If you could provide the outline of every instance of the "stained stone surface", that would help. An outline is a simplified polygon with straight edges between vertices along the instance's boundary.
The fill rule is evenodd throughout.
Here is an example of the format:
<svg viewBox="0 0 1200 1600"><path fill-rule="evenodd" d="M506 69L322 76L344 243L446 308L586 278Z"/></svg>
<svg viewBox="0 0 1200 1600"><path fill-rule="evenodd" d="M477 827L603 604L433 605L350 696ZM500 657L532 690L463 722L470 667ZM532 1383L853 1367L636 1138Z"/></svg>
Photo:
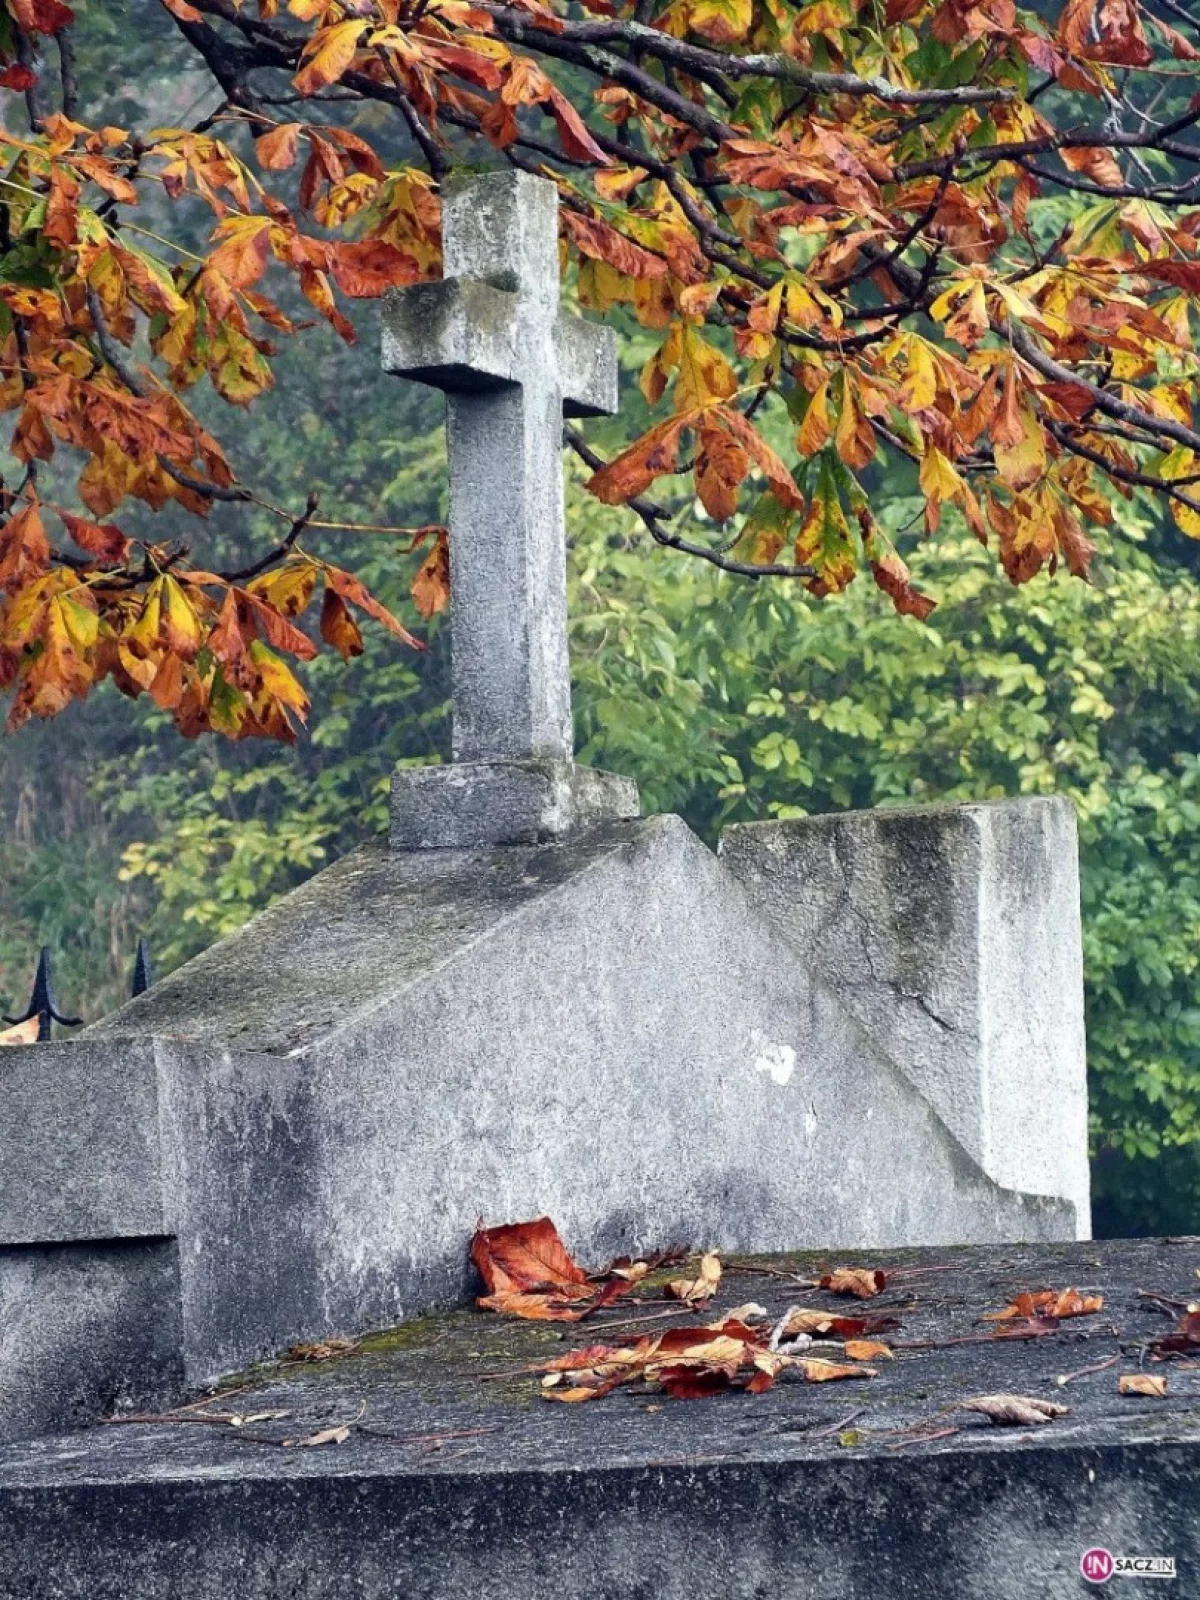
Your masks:
<svg viewBox="0 0 1200 1600"><path fill-rule="evenodd" d="M1121 1594L1200 1594L1200 1374L1184 1360L1154 1364L1149 1347L1195 1295L1200 1239L755 1258L728 1268L711 1315L753 1299L777 1317L790 1304L897 1315L894 1361L876 1361L877 1378L818 1385L785 1378L770 1393L681 1401L631 1388L578 1407L543 1401L532 1366L580 1344L626 1340L681 1322L653 1285L575 1329L517 1322L466 1309L365 1341L358 1354L318 1365L285 1363L245 1374L179 1421L114 1425L0 1448L0 1598L12 1600L410 1600L558 1600L566 1593L608 1600L1065 1600L1093 1591L1079 1577L1080 1554L1098 1544L1116 1553L1174 1556L1175 1584L1121 1580ZM1070 1287L1104 1296L1103 1309L1029 1341L987 1339L997 1325L979 1320L1023 1289ZM1071 1414L1040 1428L1001 1428L957 1407L964 1399L1001 1390L1070 1404ZM865 1305L800 1286L834 1264L884 1267L887 1289ZM1120 1398L1116 1377L1140 1369L1168 1375L1165 1400ZM338 1425L351 1431L342 1445L280 1447ZM279 1410L288 1415L235 1427L220 1419ZM1055 1379L1115 1358L1063 1387Z"/></svg>
<svg viewBox="0 0 1200 1600"><path fill-rule="evenodd" d="M296 1340L381 1326L459 1301L468 1290L466 1243L479 1216L498 1222L551 1212L583 1257L655 1248L680 1237L744 1250L1073 1237L1079 1221L1069 1198L1008 1190L987 1176L928 1103L742 885L677 817L606 824L556 846L395 853L380 844L355 852L75 1041L38 1047L0 1065L0 1155L7 1240L95 1244L96 1295L85 1271L72 1277L79 1337L121 1360L105 1381L119 1390L137 1369L137 1344L111 1291L105 1239L123 1230L173 1243L178 1276L162 1283L162 1326L178 1330L178 1367L196 1382ZM6 1315L25 1349L57 1339L42 1319L42 1288L19 1273L0 1239L0 1275L15 1272ZM10 1431L47 1412L28 1396L25 1369L0 1366L0 1414ZM30 1113L57 1071L74 1088L69 1121Z"/></svg>
<svg viewBox="0 0 1200 1600"><path fill-rule="evenodd" d="M725 831L720 859L746 886L796 947L808 951L814 969L931 1104L982 1168L999 1184L1033 1193L1065 1195L1075 1204L1081 1237L1090 1231L1086 1060L1076 818L1068 799L1031 797L987 803L837 812L796 821L738 826Z"/></svg>

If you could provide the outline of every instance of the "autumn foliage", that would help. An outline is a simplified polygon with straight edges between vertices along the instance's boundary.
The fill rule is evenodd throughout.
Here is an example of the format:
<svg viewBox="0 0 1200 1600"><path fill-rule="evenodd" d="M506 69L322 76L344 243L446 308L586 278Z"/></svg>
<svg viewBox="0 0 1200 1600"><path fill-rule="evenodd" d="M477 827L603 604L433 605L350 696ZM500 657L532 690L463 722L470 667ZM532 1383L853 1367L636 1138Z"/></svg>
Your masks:
<svg viewBox="0 0 1200 1600"><path fill-rule="evenodd" d="M1200 475L1192 320L1200 294L1200 98L1191 96L1200 31L1173 0L1075 0L1024 11L1005 0L355 0L158 0L219 85L221 104L193 128L90 127L78 102L72 38L78 8L59 0L2 0L0 82L8 97L0 191L0 387L17 465L0 502L0 686L13 692L9 725L56 712L108 676L126 695L150 694L185 731L292 738L308 702L292 666L326 644L347 658L360 652L362 615L417 643L350 573L309 548L323 529L317 506L278 508L280 540L242 571L209 571L191 560L198 524L217 503L263 504L228 448L198 423L187 396L203 380L235 408L270 388L273 339L295 333L279 285L351 340L351 303L441 273L439 185L455 165L510 161L558 182L568 282L585 308L633 317L655 340L640 380L650 425L609 461L572 433L601 501L632 506L657 541L751 576L787 576L822 597L867 570L903 613L931 610L871 509L871 488L899 469L914 473L929 537L954 506L1017 583L1060 563L1086 577L1095 527L1135 488L1160 494L1183 533L1200 537ZM211 239L201 255L144 226L138 203L151 191L211 215ZM425 550L414 598L425 616L446 604L445 536L425 528L405 540ZM162 540L133 540L120 521L131 498L160 513ZM367 135L385 113L402 136L400 160ZM51 464L70 464L71 492L46 487Z"/></svg>

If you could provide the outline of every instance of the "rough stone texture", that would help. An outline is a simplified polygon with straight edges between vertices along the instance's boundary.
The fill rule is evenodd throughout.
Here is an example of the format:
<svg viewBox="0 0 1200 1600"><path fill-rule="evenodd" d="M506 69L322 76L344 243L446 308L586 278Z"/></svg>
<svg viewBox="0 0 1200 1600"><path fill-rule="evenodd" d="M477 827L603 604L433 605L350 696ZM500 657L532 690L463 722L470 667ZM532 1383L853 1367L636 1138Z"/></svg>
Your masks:
<svg viewBox="0 0 1200 1600"><path fill-rule="evenodd" d="M105 1244L0 1247L0 1438L9 1439L85 1424L120 1405L154 1405L177 1393L184 1379L177 1252L173 1241L130 1241Z"/></svg>
<svg viewBox="0 0 1200 1600"><path fill-rule="evenodd" d="M628 1390L582 1407L544 1403L527 1368L574 1346L648 1331L621 1322L662 1308L623 1304L576 1329L509 1321L466 1310L367 1343L359 1355L318 1366L281 1366L233 1380L237 1397L213 1399L202 1414L218 1417L284 1409L287 1416L242 1427L134 1424L0 1448L0 1597L4 1600L417 1600L562 1600L1013 1600L1072 1600L1092 1591L1078 1576L1081 1552L1098 1543L1117 1553L1175 1556L1175 1583L1113 1582L1113 1592L1193 1596L1200 1591L1200 1381L1180 1363L1151 1368L1170 1375L1166 1400L1119 1398L1116 1381L1171 1324L1138 1290L1186 1301L1193 1293L1200 1240L902 1253L863 1259L889 1271L888 1290L867 1308L899 1316L895 1361L877 1361L877 1379L818 1385L784 1379L770 1393L685 1402ZM968 1342L995 1328L978 1320L1022 1289L1071 1284L1104 1295L1103 1311L1031 1341ZM846 1259L825 1254L754 1262L773 1273L728 1267L714 1312L754 1299L774 1317L795 1301L844 1312L847 1303L794 1284ZM1068 1402L1072 1413L1040 1429L999 1428L956 1408L962 1399L1001 1390ZM343 1423L352 1431L342 1446L281 1450L277 1442ZM1053 1379L1115 1356L1115 1364L1060 1388Z"/></svg>
<svg viewBox="0 0 1200 1600"><path fill-rule="evenodd" d="M357 851L59 1052L120 1063L125 1041L153 1041L153 1069L165 1217L179 1244L179 1319L184 1371L195 1381L301 1338L389 1323L460 1299L468 1287L466 1245L479 1215L497 1221L552 1212L574 1248L591 1258L685 1238L740 1249L1072 1236L1076 1219L1069 1203L1007 1191L984 1176L930 1107L748 898L745 890L679 819L606 824L556 846L398 854L377 846ZM11 1122L4 1095L16 1080L0 1071L0 1128ZM92 1098L110 1092L102 1069L88 1080ZM126 1075L112 1079L123 1105L130 1101Z"/></svg>
<svg viewBox="0 0 1200 1600"><path fill-rule="evenodd" d="M1073 808L1064 798L1034 798L983 804L839 813L792 822L756 824L729 829L720 843L721 860L739 877L882 1049L925 1096L977 1162L998 1184L1031 1193L1063 1196L1074 1205L1081 1237L1090 1229L1085 1046L1076 828Z"/></svg>
<svg viewBox="0 0 1200 1600"><path fill-rule="evenodd" d="M0 1066L0 1245L164 1236L172 1231L165 1213L160 1167L160 1128L154 1048L149 1041L122 1040L109 1043L83 1042L43 1044L34 1049L5 1051Z"/></svg>
<svg viewBox="0 0 1200 1600"><path fill-rule="evenodd" d="M446 390L448 427L454 758L462 762L533 758L569 761L573 751L568 661L561 437L564 406L576 415L616 410L616 364L613 331L559 316L557 189L547 180L516 171L477 177L449 189L444 199L445 281L394 291L385 312L384 365L387 370Z"/></svg>
<svg viewBox="0 0 1200 1600"><path fill-rule="evenodd" d="M637 818L640 809L636 785L631 780L564 761L531 760L454 763L448 766L397 768L393 775L389 838L392 849L409 851L435 847L456 849L545 842L605 820Z"/></svg>

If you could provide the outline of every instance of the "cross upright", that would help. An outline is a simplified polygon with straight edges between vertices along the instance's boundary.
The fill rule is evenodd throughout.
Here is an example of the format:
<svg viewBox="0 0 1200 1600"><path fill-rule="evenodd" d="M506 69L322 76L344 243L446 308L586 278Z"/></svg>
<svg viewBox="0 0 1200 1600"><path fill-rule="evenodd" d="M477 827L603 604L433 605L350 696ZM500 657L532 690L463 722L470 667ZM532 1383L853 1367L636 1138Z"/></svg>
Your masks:
<svg viewBox="0 0 1200 1600"><path fill-rule="evenodd" d="M446 769L403 769L394 785L392 839L397 846L514 842L555 836L592 813L637 814L630 785L574 766L567 635L566 570L561 445L563 417L611 413L617 410L617 361L613 331L559 312L557 192L551 181L516 170L447 183L443 192L444 278L391 292L386 306L383 351L384 370L439 388L447 394L454 765Z"/></svg>

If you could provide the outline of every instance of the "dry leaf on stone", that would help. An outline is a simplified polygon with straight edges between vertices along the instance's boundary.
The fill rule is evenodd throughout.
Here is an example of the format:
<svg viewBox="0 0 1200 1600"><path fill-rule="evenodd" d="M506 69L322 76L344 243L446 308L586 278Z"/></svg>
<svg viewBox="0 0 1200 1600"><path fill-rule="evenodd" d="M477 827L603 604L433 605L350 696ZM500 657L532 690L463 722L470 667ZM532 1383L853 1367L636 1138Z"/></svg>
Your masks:
<svg viewBox="0 0 1200 1600"><path fill-rule="evenodd" d="M766 1318L768 1314L766 1307L754 1302L748 1302L733 1308L725 1313L722 1320L727 1321L731 1320L746 1323Z"/></svg>
<svg viewBox="0 0 1200 1600"><path fill-rule="evenodd" d="M676 1328L641 1338L633 1346L619 1347L596 1344L558 1358L532 1370L546 1374L542 1381L544 1398L572 1404L603 1397L622 1385L634 1382L648 1382L676 1398L700 1398L733 1388L759 1394L772 1386L781 1372L795 1364L789 1357L771 1352L765 1344L766 1330L729 1318L710 1327ZM870 1375L869 1369L858 1367L849 1370L856 1376Z"/></svg>
<svg viewBox="0 0 1200 1600"><path fill-rule="evenodd" d="M597 1285L571 1257L550 1217L543 1217L532 1221L477 1230L471 1244L471 1256L489 1292L477 1301L485 1309L529 1319L577 1322L632 1289L634 1279L615 1275Z"/></svg>
<svg viewBox="0 0 1200 1600"><path fill-rule="evenodd" d="M783 1331L785 1338L805 1334L843 1339L858 1338L896 1329L900 1324L898 1318L882 1315L844 1316L833 1313L796 1307L792 1312Z"/></svg>
<svg viewBox="0 0 1200 1600"><path fill-rule="evenodd" d="M347 1425L337 1425L306 1436L281 1440L283 1447L317 1447L346 1442L352 1429Z"/></svg>
<svg viewBox="0 0 1200 1600"><path fill-rule="evenodd" d="M959 1403L958 1409L978 1412L997 1424L1023 1426L1044 1424L1070 1412L1069 1406L1032 1397L1001 1393L971 1398Z"/></svg>
<svg viewBox="0 0 1200 1600"><path fill-rule="evenodd" d="M1167 1392L1167 1377L1144 1373L1121 1375L1118 1382L1118 1391L1120 1395L1159 1398L1165 1397Z"/></svg>
<svg viewBox="0 0 1200 1600"><path fill-rule="evenodd" d="M722 1272L721 1262L715 1253L707 1253L702 1257L697 1278L673 1280L666 1285L664 1292L669 1298L674 1298L690 1305L702 1304L714 1296L720 1283Z"/></svg>
<svg viewBox="0 0 1200 1600"><path fill-rule="evenodd" d="M1177 1355L1200 1355L1200 1312L1189 1310L1173 1332L1155 1341L1151 1347L1155 1356Z"/></svg>
<svg viewBox="0 0 1200 1600"><path fill-rule="evenodd" d="M361 1341L357 1339L335 1336L321 1341L293 1345L285 1351L286 1358L292 1361L313 1362L320 1362L351 1354L357 1350Z"/></svg>
<svg viewBox="0 0 1200 1600"><path fill-rule="evenodd" d="M852 1361L868 1361L876 1359L894 1359L894 1352L885 1342L873 1340L851 1339L846 1341L844 1347L847 1358Z"/></svg>
<svg viewBox="0 0 1200 1600"><path fill-rule="evenodd" d="M35 1044L38 1040L40 1019L36 1016L0 1032L0 1047L18 1047Z"/></svg>
<svg viewBox="0 0 1200 1600"><path fill-rule="evenodd" d="M857 1378L869 1378L878 1376L877 1370L868 1366L834 1362L818 1358L796 1358L794 1363L807 1382L823 1382Z"/></svg>
<svg viewBox="0 0 1200 1600"><path fill-rule="evenodd" d="M1099 1295L1083 1296L1074 1287L1059 1291L1048 1290L1035 1293L1021 1293L1003 1310L986 1314L981 1321L1004 1321L1017 1318L1035 1321L1046 1319L1060 1319L1093 1314L1103 1308L1103 1297Z"/></svg>
<svg viewBox="0 0 1200 1600"><path fill-rule="evenodd" d="M819 1287L832 1293L866 1299L878 1294L886 1287L887 1277L881 1270L873 1269L839 1267L819 1279Z"/></svg>

